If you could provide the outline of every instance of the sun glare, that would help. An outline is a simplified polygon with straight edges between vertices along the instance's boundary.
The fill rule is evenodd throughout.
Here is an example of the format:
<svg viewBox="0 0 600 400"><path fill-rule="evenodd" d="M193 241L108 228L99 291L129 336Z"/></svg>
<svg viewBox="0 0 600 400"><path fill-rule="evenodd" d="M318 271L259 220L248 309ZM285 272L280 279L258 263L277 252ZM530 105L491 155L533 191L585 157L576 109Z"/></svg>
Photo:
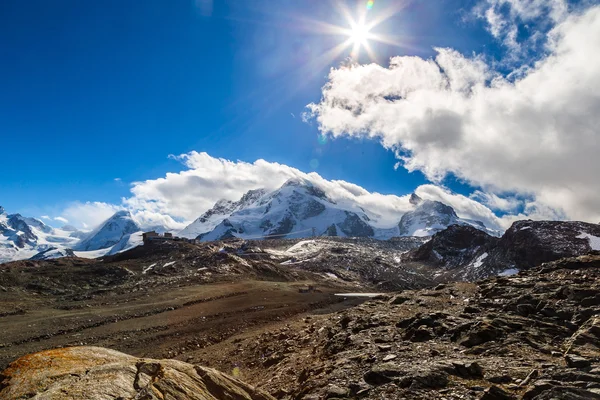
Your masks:
<svg viewBox="0 0 600 400"><path fill-rule="evenodd" d="M354 45L366 45L369 38L369 27L362 22L354 24L351 28L349 35L351 40Z"/></svg>
<svg viewBox="0 0 600 400"><path fill-rule="evenodd" d="M321 54L313 64L314 70L319 70L340 56L346 54L357 61L363 59L366 55L371 62L379 62L376 52L375 44L385 44L393 46L405 46L406 44L396 36L389 36L381 32L383 23L401 12L408 0L394 0L391 5L384 9L377 9L377 0L359 0L360 5L353 13L347 6L343 0L333 0L334 7L342 18L340 26L317 20L302 20L306 25L316 32L343 37L340 43Z"/></svg>

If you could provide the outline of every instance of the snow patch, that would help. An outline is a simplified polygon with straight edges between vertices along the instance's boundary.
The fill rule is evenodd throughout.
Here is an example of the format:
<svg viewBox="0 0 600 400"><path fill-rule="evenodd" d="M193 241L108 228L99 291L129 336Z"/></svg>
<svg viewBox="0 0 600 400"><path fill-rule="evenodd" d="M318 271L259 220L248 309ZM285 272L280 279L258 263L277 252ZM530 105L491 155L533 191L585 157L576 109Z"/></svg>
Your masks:
<svg viewBox="0 0 600 400"><path fill-rule="evenodd" d="M575 238L584 239L588 239L589 244L591 249L593 250L600 251L600 237L595 236L589 234L585 232L580 232L582 233Z"/></svg>
<svg viewBox="0 0 600 400"><path fill-rule="evenodd" d="M511 269L507 269L503 271L498 274L500 276L509 276L516 275L519 271L518 269L512 268Z"/></svg>
<svg viewBox="0 0 600 400"><path fill-rule="evenodd" d="M106 248L104 249L88 251L74 251L74 254L78 257L90 259L93 259L105 256L110 249L111 248Z"/></svg>
<svg viewBox="0 0 600 400"><path fill-rule="evenodd" d="M340 278L336 275L332 273L328 272L326 272L325 275L330 278L338 280Z"/></svg>
<svg viewBox="0 0 600 400"><path fill-rule="evenodd" d="M297 243L293 246L287 249L288 254L289 253L300 253L305 252L310 250L314 250L321 247L315 240L305 240Z"/></svg>
<svg viewBox="0 0 600 400"><path fill-rule="evenodd" d="M143 269L142 274L145 274L154 267L156 266L156 263L154 263L149 266Z"/></svg>
<svg viewBox="0 0 600 400"><path fill-rule="evenodd" d="M485 252L476 259L472 266L477 269L478 268L482 266L484 260L488 257L488 253L486 252Z"/></svg>
<svg viewBox="0 0 600 400"><path fill-rule="evenodd" d="M163 268L168 267L175 264L177 262L175 261L171 261L173 262L168 262L163 265Z"/></svg>

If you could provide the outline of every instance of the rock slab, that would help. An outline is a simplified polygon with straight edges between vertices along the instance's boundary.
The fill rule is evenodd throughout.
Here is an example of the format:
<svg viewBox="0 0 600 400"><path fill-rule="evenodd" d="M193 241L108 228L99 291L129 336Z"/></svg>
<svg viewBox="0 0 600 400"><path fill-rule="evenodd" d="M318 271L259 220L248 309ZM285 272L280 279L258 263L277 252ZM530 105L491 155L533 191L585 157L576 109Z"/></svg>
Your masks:
<svg viewBox="0 0 600 400"><path fill-rule="evenodd" d="M24 356L10 364L0 375L0 398L7 400L23 398L45 400L93 399L148 400L160 399L213 400L273 400L274 398L234 378L215 370L174 360L158 360L138 358L105 348L95 347L71 347L40 352Z"/></svg>

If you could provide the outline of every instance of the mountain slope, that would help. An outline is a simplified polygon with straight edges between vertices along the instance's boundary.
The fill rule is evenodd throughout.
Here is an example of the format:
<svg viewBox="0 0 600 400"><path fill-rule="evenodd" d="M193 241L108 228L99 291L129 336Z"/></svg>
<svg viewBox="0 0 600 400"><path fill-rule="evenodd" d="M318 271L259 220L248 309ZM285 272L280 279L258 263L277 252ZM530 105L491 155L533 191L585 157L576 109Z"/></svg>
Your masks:
<svg viewBox="0 0 600 400"><path fill-rule="evenodd" d="M259 189L255 190L251 190L244 194L240 200L235 202L223 199L219 200L213 207L177 234L179 236L192 239L198 237L200 234L208 232L212 230L226 218L235 212L249 207L267 193L264 189Z"/></svg>
<svg viewBox="0 0 600 400"><path fill-rule="evenodd" d="M491 234L497 234L487 228L482 222L459 218L453 208L439 201L423 200L417 195L413 193L410 199L411 204L415 205L415 209L404 214L401 219L398 225L399 231L399 236L430 236L447 228L452 225L468 225L480 230L486 231Z"/></svg>
<svg viewBox="0 0 600 400"><path fill-rule="evenodd" d="M84 239L74 247L74 250L81 251L91 251L109 248L125 239L129 236L136 233L140 233L141 229L137 223L133 219L129 211L119 211L94 230Z"/></svg>
<svg viewBox="0 0 600 400"><path fill-rule="evenodd" d="M52 253L57 256L64 253L58 252L47 252L52 248L60 250L75 244L79 239L70 237L70 233L59 229L55 229L34 218L23 217L19 214L8 214L3 207L0 207L0 263L13 260L29 258L39 253L46 252L46 257L50 257Z"/></svg>
<svg viewBox="0 0 600 400"><path fill-rule="evenodd" d="M363 212L356 212L340 205L329 199L325 192L307 181L296 179L290 179L282 187L268 194L263 191L254 191L247 193L238 203L231 203L236 210L229 215L210 231L199 236L200 240L207 241L216 240L234 237L245 238L284 237L292 238L313 236L311 235L338 236L371 237L375 234L373 228L369 224L369 217Z"/></svg>
<svg viewBox="0 0 600 400"><path fill-rule="evenodd" d="M117 253L142 244L141 228L128 211L120 211L116 213L92 232L82 232L71 226L66 225L62 228L53 228L34 218L24 217L19 214L8 214L3 207L0 207L0 263L25 259L41 260L73 256L88 258L94 258ZM152 227L161 232L167 231L166 227Z"/></svg>
<svg viewBox="0 0 600 400"><path fill-rule="evenodd" d="M455 225L434 235L431 240L417 249L411 251L405 256L406 261L421 262L440 269L440 275L446 276L447 280L474 280L496 275L508 275L566 257L581 256L593 251L600 251L600 225L574 221L527 221L516 221L504 234L501 238L496 238L470 226Z"/></svg>

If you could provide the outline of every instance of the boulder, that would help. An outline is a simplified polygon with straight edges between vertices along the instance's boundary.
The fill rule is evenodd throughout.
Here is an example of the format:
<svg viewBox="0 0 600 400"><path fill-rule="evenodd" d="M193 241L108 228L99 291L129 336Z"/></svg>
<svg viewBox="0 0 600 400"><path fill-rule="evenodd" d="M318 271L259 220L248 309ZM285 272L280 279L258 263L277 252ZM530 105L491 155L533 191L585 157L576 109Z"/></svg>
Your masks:
<svg viewBox="0 0 600 400"><path fill-rule="evenodd" d="M158 360L138 358L105 348L93 347L70 347L45 351L24 356L13 362L0 375L0 397L5 400L27 398L40 398L52 400L87 399L145 399L218 400L222 399L235 400L273 400L274 398L234 378L215 370L174 360Z"/></svg>

